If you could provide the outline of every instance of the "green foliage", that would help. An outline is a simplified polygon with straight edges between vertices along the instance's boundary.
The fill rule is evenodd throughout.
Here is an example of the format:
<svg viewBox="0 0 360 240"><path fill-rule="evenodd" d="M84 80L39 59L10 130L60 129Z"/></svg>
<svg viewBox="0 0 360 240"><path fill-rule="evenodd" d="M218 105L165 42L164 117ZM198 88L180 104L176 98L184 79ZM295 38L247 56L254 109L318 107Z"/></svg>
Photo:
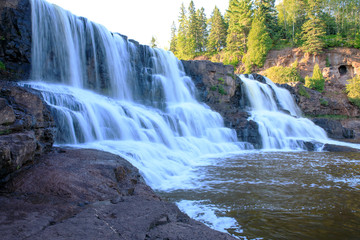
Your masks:
<svg viewBox="0 0 360 240"><path fill-rule="evenodd" d="M298 72L297 69L297 65L296 63L292 65L294 66L288 67L276 66L269 68L265 71L264 75L276 83L282 84L290 82L299 82L301 81L301 77Z"/></svg>
<svg viewBox="0 0 360 240"><path fill-rule="evenodd" d="M329 106L327 105L329 104L328 101L322 98L319 100L321 105L325 106Z"/></svg>
<svg viewBox="0 0 360 240"><path fill-rule="evenodd" d="M0 70L6 70L5 64L1 61L0 62Z"/></svg>
<svg viewBox="0 0 360 240"><path fill-rule="evenodd" d="M357 76L349 80L349 82L346 86L346 90L349 101L356 105L356 106L360 108L360 78L358 74Z"/></svg>
<svg viewBox="0 0 360 240"><path fill-rule="evenodd" d="M327 55L326 60L326 67L330 67L331 65L330 61Z"/></svg>
<svg viewBox="0 0 360 240"><path fill-rule="evenodd" d="M249 32L248 50L247 54L243 57L243 62L245 66L245 73L251 73L252 67L255 66L262 67L266 58L267 54L270 49L272 45L272 41L267 30L264 19L261 15L257 15L259 16L255 17L252 23L250 33Z"/></svg>
<svg viewBox="0 0 360 240"><path fill-rule="evenodd" d="M311 118L321 118L334 119L339 120L343 119L347 119L350 117L346 115L306 115L306 117Z"/></svg>
<svg viewBox="0 0 360 240"><path fill-rule="evenodd" d="M217 90L217 86L211 86L210 89L212 91L216 91Z"/></svg>
<svg viewBox="0 0 360 240"><path fill-rule="evenodd" d="M226 95L227 93L223 87L224 86L219 85L218 88L218 93L220 93L222 95Z"/></svg>
<svg viewBox="0 0 360 240"><path fill-rule="evenodd" d="M175 22L173 22L171 28L171 34L170 47L170 51L174 53L175 54L176 54L177 48L176 43L177 45L176 36L176 27Z"/></svg>
<svg viewBox="0 0 360 240"><path fill-rule="evenodd" d="M302 38L303 42L302 47L303 50L308 53L313 54L321 53L322 49L326 46L325 45L323 38L325 35L324 24L320 19L313 17L303 24L302 29Z"/></svg>
<svg viewBox="0 0 360 240"><path fill-rule="evenodd" d="M306 89L305 89L303 85L300 85L299 88L299 92L298 90L299 95L303 96L307 98L310 98L310 96Z"/></svg>
<svg viewBox="0 0 360 240"><path fill-rule="evenodd" d="M224 80L221 76L218 80L220 84L224 84L225 81Z"/></svg>
<svg viewBox="0 0 360 240"><path fill-rule="evenodd" d="M305 78L305 86L312 89L322 92L324 88L325 82L325 80L320 69L318 64L315 64L313 71L313 75L311 78L307 76Z"/></svg>
<svg viewBox="0 0 360 240"><path fill-rule="evenodd" d="M215 8L213 11L211 18L209 19L210 33L208 39L207 49L210 53L214 54L219 52L221 50L226 46L226 37L227 29L226 24L224 18L221 14L219 9L215 6Z"/></svg>

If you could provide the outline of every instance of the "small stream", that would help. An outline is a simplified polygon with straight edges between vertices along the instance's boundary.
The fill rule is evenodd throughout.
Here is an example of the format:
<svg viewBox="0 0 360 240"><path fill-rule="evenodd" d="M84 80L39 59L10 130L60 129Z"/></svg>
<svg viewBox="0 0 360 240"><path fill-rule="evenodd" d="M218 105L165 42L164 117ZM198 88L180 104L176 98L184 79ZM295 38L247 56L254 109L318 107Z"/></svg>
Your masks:
<svg viewBox="0 0 360 240"><path fill-rule="evenodd" d="M228 232L242 239L360 239L360 153L297 152L272 152L252 151L242 154L221 159L213 159L212 165L200 167L195 170L200 177L192 189L161 192L163 197L175 202L191 216L217 229L226 228Z"/></svg>

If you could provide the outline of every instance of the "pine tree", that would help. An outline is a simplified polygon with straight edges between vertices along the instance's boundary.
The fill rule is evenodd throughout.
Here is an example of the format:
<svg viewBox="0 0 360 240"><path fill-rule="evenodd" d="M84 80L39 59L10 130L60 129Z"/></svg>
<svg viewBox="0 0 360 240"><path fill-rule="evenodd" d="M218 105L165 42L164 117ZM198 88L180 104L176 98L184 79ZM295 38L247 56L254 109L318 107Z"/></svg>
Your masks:
<svg viewBox="0 0 360 240"><path fill-rule="evenodd" d="M196 12L195 6L193 0L191 0L188 9L189 16L188 19L188 28L187 43L186 48L187 48L186 52L189 58L193 58L197 49L196 50L197 44L199 40L199 34L198 27L199 23Z"/></svg>
<svg viewBox="0 0 360 240"><path fill-rule="evenodd" d="M277 21L277 12L275 8L275 0L255 0L254 3L255 8L259 15L261 15L265 24L270 37L274 41L278 39L279 31Z"/></svg>
<svg viewBox="0 0 360 240"><path fill-rule="evenodd" d="M180 59L188 59L187 52L187 45L188 25L188 20L186 14L186 10L184 4L181 5L179 20L179 26L177 40L177 52L176 50L177 55L176 56Z"/></svg>
<svg viewBox="0 0 360 240"><path fill-rule="evenodd" d="M226 46L226 31L227 33L226 24L224 18L220 12L220 10L215 6L211 17L209 21L210 29L210 33L208 39L208 44L207 46L208 52L212 53L216 53L218 52Z"/></svg>
<svg viewBox="0 0 360 240"><path fill-rule="evenodd" d="M302 38L303 42L302 49L306 52L313 54L320 53L324 46L324 41L323 39L325 35L325 26L323 22L320 18L321 8L320 10L322 0L308 0L308 15L309 19L306 21L302 27Z"/></svg>
<svg viewBox="0 0 360 240"><path fill-rule="evenodd" d="M305 86L312 89L322 92L324 88L325 82L325 80L320 69L318 64L315 64L313 71L313 74L311 78L307 77L305 79Z"/></svg>
<svg viewBox="0 0 360 240"><path fill-rule="evenodd" d="M227 12L229 20L229 24L227 37L226 41L227 45L227 50L231 52L238 52L242 55L245 51L246 47L246 43L247 37L249 33L251 24L251 17L252 13L251 6L251 0L230 0L229 7Z"/></svg>
<svg viewBox="0 0 360 240"><path fill-rule="evenodd" d="M207 17L206 17L204 8L199 9L201 10L197 10L197 17L199 22L198 26L199 38L197 42L197 47L196 45L197 50L201 53L205 51L206 50L207 40L209 34L207 28Z"/></svg>
<svg viewBox="0 0 360 240"><path fill-rule="evenodd" d="M258 9L256 13L252 23L247 46L248 46L248 53L244 56L243 60L245 67L245 73L251 73L252 67L255 66L262 67L266 58L267 54L270 49L272 45L272 41L270 37L265 24L265 20Z"/></svg>

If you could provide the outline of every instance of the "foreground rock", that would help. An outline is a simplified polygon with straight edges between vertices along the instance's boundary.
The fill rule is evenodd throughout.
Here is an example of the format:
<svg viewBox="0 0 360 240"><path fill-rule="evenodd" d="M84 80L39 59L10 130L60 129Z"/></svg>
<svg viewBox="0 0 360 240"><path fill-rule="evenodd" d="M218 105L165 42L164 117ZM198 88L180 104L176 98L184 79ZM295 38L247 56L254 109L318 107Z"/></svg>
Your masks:
<svg viewBox="0 0 360 240"><path fill-rule="evenodd" d="M55 149L55 150L41 157L38 163L29 169L21 172L3 187L1 188L0 203L0 231L4 240L9 239L127 239L131 240L142 239L235 239L229 235L210 229L203 224L191 219L177 208L174 204L163 201L145 184L137 169L123 159L115 155L94 150Z"/></svg>
<svg viewBox="0 0 360 240"><path fill-rule="evenodd" d="M43 153L50 150L54 141L55 131L55 124L50 112L39 96L27 89L20 87L8 82L4 82L0 81L0 180L9 174L22 167L23 165L33 161L36 156L39 156Z"/></svg>

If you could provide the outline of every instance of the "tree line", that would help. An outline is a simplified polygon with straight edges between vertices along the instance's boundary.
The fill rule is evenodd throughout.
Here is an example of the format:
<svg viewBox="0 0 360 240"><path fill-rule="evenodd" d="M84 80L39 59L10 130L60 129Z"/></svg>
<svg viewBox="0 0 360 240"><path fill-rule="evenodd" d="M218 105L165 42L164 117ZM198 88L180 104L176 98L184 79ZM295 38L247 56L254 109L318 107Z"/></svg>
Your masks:
<svg viewBox="0 0 360 240"><path fill-rule="evenodd" d="M283 0L276 5L274 0L230 0L228 8L223 16L220 10L215 6L209 19L206 17L204 8L196 9L192 0L187 8L182 3L177 24L173 22L171 32L170 50L180 59L186 60L205 55L215 61L219 61L236 66L244 66L240 70L245 73L250 72L255 66L262 67L269 49L281 49L287 47L300 47L306 52L313 54L318 54L325 48L342 46L360 48L360 0Z"/></svg>

